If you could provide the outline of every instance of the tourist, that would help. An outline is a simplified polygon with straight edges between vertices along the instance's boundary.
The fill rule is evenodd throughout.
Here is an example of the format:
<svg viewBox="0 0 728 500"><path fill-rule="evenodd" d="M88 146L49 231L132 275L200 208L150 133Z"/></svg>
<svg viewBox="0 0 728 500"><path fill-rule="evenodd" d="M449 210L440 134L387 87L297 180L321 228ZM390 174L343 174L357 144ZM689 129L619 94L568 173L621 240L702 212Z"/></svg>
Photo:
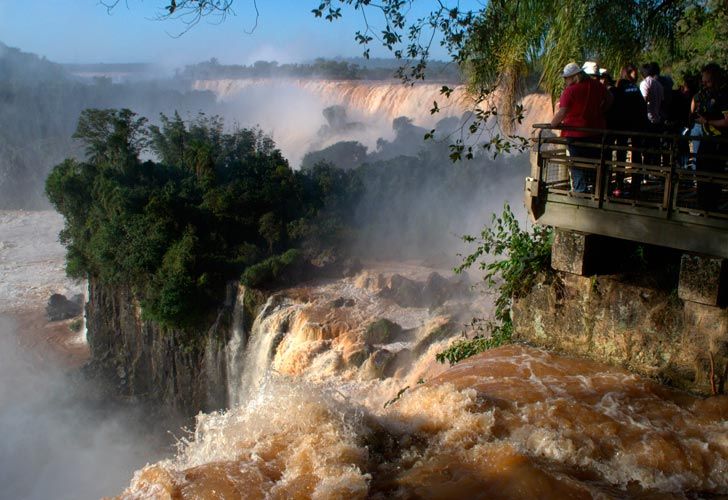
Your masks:
<svg viewBox="0 0 728 500"><path fill-rule="evenodd" d="M558 109L551 122L552 127L562 126L595 129L604 129L606 125L604 116L604 112L612 104L612 96L599 81L588 77L578 65L572 62L566 65L562 73L565 83L565 88L559 100ZM567 129L561 131L561 136L567 138L567 147L568 155L572 158L599 158L601 138L600 134L594 131L574 130ZM594 178L594 170L571 167L571 187L574 192L586 193Z"/></svg>
<svg viewBox="0 0 728 500"><path fill-rule="evenodd" d="M698 123L693 121L691 108L694 97L697 93L699 85L700 74L684 74L682 78L682 83L673 95L673 116L676 128L683 136L698 137L702 135L702 126ZM686 141L680 141L678 144L680 158L679 163L683 168L690 170L695 170L695 156L699 147L699 140L691 139Z"/></svg>
<svg viewBox="0 0 728 500"><path fill-rule="evenodd" d="M659 74L659 67L654 63L649 63L641 66L641 72L643 79L639 86L642 95L647 105L647 117L651 125L652 131L656 132L661 131L663 120L662 106L664 98L664 90L662 85L657 78Z"/></svg>
<svg viewBox="0 0 728 500"><path fill-rule="evenodd" d="M595 79L599 79L600 69L597 63L593 61L586 61L582 66L582 70L584 74L591 78Z"/></svg>
<svg viewBox="0 0 728 500"><path fill-rule="evenodd" d="M635 85L637 84L637 80L638 72L637 67L633 64L628 64L622 67L620 73L620 80L624 80L631 83Z"/></svg>
<svg viewBox="0 0 728 500"><path fill-rule="evenodd" d="M607 113L607 127L611 130L626 132L643 132L648 128L646 104L636 83L636 69L632 64L622 68L620 73L621 77L615 86L609 88L615 100ZM630 159L633 163L637 155L641 161L641 155L637 152L641 145L640 138L633 134L626 133L622 134L615 134L614 144L617 146L615 158L620 169L625 168L628 157L627 152L628 145L632 152ZM622 170L616 170L612 194L615 198L623 195L625 188L624 180L626 173ZM631 180L637 185L640 178L636 177Z"/></svg>
<svg viewBox="0 0 728 500"><path fill-rule="evenodd" d="M657 78L659 74L659 66L655 63L648 63L641 66L640 71L643 78L639 85L640 91L646 103L648 126L647 131L654 134L664 132L664 121L663 110L664 90L662 85ZM651 166L659 166L663 159L659 152L662 148L661 139L657 137L647 137L642 141L644 148L642 155L642 163ZM636 199L640 197L644 174L633 174L631 185L632 197Z"/></svg>
<svg viewBox="0 0 728 500"><path fill-rule="evenodd" d="M691 109L695 117L695 122L701 125L703 139L701 139L696 162L696 172L724 172L726 167L725 160L717 157L725 155L727 151L725 139L728 134L728 95L723 85L724 81L721 68L716 63L710 63L702 68L701 73L702 88L693 99ZM716 210L719 204L722 185L704 181L698 183L698 202L701 209L708 210Z"/></svg>

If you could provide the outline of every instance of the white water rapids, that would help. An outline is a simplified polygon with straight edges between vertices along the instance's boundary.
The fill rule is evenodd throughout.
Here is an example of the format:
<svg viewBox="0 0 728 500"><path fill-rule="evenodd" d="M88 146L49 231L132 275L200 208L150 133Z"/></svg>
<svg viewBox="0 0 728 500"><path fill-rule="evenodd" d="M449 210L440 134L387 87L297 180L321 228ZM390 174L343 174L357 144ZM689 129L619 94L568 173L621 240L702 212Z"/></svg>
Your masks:
<svg viewBox="0 0 728 500"><path fill-rule="evenodd" d="M231 389L237 393L237 403L226 412L199 415L193 435L182 443L177 456L139 470L121 498L370 498L676 498L728 493L728 398L699 399L660 386L619 369L518 346L497 349L449 368L434 362L434 356L458 330L474 297L458 292L428 305L419 301L439 281L422 268L403 266L406 276L379 268L340 280L280 291L269 298L252 325L241 374L231 380Z"/></svg>

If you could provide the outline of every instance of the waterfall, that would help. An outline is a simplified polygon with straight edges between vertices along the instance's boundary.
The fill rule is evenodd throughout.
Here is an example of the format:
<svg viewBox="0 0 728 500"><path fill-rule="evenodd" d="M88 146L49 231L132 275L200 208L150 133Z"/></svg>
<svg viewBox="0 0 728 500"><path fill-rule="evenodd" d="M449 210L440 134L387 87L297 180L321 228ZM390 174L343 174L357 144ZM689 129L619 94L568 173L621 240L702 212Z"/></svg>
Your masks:
<svg viewBox="0 0 728 500"><path fill-rule="evenodd" d="M241 374L244 366L245 348L247 339L245 330L244 305L245 295L247 291L245 287L241 286L238 291L234 304L231 336L226 347L227 391L227 400L229 405L237 404L237 395L240 391Z"/></svg>
<svg viewBox="0 0 728 500"><path fill-rule="evenodd" d="M272 360L274 347L287 330L289 316L294 309L292 303L288 300L280 300L280 297L271 296L253 323L245 349L233 363L229 357L228 396L229 406L234 407L242 404L249 400L262 385L267 375ZM239 321L235 319L234 324L241 326L233 331L233 335L229 345L229 353L233 352L233 343L237 342L238 347L237 352L241 352L240 346L245 344L244 340L245 332L242 332L242 311ZM236 311L242 310L242 298L236 304ZM240 340L236 342L236 335Z"/></svg>
<svg viewBox="0 0 728 500"><path fill-rule="evenodd" d="M84 344L88 344L87 314L86 309L87 304L91 297L90 282L88 279L86 282L84 297L83 299L82 320L82 327L80 339L80 342Z"/></svg>
<svg viewBox="0 0 728 500"><path fill-rule="evenodd" d="M420 83L412 87L403 85L399 82L383 81L344 81L281 79L218 79L216 80L198 80L193 82L192 89L213 91L220 99L225 99L261 88L275 88L279 94L290 93L293 88L317 99L325 106L342 105L351 110L357 110L368 116L384 116L389 120L401 116L407 116L414 119L418 125L431 125L445 116L459 116L472 106L472 100L468 99L464 85L454 85L453 97L449 100L444 98L440 91L443 85L431 83ZM438 101L442 106L441 112L435 116L430 113L433 101Z"/></svg>

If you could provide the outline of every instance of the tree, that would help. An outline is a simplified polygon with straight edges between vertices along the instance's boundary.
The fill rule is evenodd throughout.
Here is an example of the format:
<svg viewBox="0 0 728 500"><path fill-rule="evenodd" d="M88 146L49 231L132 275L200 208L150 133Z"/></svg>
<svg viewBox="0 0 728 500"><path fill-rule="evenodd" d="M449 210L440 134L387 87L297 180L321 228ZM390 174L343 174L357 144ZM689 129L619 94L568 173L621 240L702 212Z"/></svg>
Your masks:
<svg viewBox="0 0 728 500"><path fill-rule="evenodd" d="M274 246L282 239L284 227L274 212L267 212L260 217L259 222L259 234L265 239L268 244L268 254L273 255Z"/></svg>
<svg viewBox="0 0 728 500"><path fill-rule="evenodd" d="M728 65L728 3L722 0L708 0L701 2L695 2L688 7L679 22L675 46L675 55L672 69L674 75L684 75L698 72L701 67L711 62L716 62L725 69ZM665 58L664 54L656 53L657 58Z"/></svg>
<svg viewBox="0 0 728 500"><path fill-rule="evenodd" d="M239 129L224 134L220 118L203 116L185 123L178 116L161 118L162 127L148 126L130 110L86 110L80 119L76 136L86 144L86 161L68 159L54 168L45 183L49 200L66 219L61 239L67 248L67 271L74 277L91 277L109 286L129 286L141 303L144 316L166 326L187 328L203 320L224 294L226 283L241 276L245 270L267 259L265 279L275 279L299 259L289 251L311 236L307 231L298 231L295 238L288 235L288 226L305 228L325 204L328 193L322 190L310 191L310 184L320 185L319 173L303 174L292 170L269 138L257 130ZM148 152L159 161L139 160L141 138L150 137Z"/></svg>
<svg viewBox="0 0 728 500"><path fill-rule="evenodd" d="M86 154L93 163L105 163L122 167L134 160L147 145L146 118L138 117L129 109L86 109L81 113L76 131L72 138L81 140L86 145Z"/></svg>

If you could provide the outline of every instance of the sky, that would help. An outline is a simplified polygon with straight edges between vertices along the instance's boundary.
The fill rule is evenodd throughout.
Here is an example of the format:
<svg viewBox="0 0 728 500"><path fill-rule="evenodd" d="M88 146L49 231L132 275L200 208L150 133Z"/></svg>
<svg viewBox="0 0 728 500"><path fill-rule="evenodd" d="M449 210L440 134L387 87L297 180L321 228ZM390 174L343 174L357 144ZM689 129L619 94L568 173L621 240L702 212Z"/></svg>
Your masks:
<svg viewBox="0 0 728 500"><path fill-rule="evenodd" d="M274 60L281 63L313 60L317 57L360 56L363 50L354 40L354 33L365 26L360 13L344 7L343 18L333 23L315 17L310 11L320 3L315 0L257 0L259 15L257 26L249 35L255 24L255 9L253 0L234 0L234 14L221 23L216 20L203 21L181 36L184 25L173 21L160 21L156 19L167 0L123 0L110 12L97 0L0 0L0 42L62 63L133 62L155 63L172 68L216 57L223 64L249 64L257 60ZM430 0L422 0L413 4L409 17L413 19L427 13L437 2ZM450 5L460 4L462 8L479 7L482 1L476 0L449 1ZM431 53L434 59L446 59L448 55L439 47ZM387 57L387 51L372 49L372 56Z"/></svg>

